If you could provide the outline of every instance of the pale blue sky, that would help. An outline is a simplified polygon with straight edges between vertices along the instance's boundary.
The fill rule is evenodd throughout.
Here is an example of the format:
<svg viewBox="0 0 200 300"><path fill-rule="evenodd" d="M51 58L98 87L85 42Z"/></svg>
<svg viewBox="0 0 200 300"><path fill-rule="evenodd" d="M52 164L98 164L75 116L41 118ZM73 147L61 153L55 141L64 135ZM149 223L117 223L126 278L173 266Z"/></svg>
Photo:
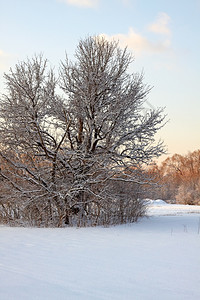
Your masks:
<svg viewBox="0 0 200 300"><path fill-rule="evenodd" d="M134 55L136 59L129 71L139 71L144 70L145 82L154 87L148 99L151 104L156 107L166 107L166 112L170 121L159 133L159 137L164 140L168 148L169 155L176 153L185 154L189 151L200 149L200 83L200 62L199 58L200 42L200 0L119 0L0 0L0 92L3 92L3 72L8 71L9 67L13 67L17 62L38 53L42 53L54 65L58 66L59 62L65 57L65 51L72 57L79 39L91 35L103 34L109 39L114 37L119 40L121 46L127 45Z"/></svg>

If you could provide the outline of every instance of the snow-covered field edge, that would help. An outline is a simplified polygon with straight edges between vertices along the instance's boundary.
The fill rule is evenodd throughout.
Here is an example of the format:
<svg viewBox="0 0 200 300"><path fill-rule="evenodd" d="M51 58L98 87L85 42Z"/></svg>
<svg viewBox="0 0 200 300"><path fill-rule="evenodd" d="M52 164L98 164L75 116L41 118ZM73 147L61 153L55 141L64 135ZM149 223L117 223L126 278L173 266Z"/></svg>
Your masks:
<svg viewBox="0 0 200 300"><path fill-rule="evenodd" d="M169 300L200 300L200 257L199 253L200 245L200 235L199 231L200 221L200 207L165 204L158 200L150 203L148 210L148 218L143 218L137 223L123 225L106 228L101 227L91 228L19 228L0 226L0 299L5 300L48 300L62 300L67 299L88 300L92 299L125 300L152 300L156 299Z"/></svg>

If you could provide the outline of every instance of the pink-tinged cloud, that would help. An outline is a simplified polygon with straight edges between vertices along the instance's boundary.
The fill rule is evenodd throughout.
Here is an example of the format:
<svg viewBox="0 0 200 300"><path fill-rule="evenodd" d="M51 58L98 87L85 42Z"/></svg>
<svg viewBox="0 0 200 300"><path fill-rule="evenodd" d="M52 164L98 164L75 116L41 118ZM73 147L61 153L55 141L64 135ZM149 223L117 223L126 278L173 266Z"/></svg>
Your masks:
<svg viewBox="0 0 200 300"><path fill-rule="evenodd" d="M111 40L115 40L119 41L119 45L123 47L127 47L126 46L136 54L139 55L147 53L153 54L165 52L169 50L170 48L171 43L169 38L167 38L160 40L156 42L152 41L148 38L141 34L136 32L133 28L130 28L127 34L116 34L111 36L104 34L102 34L106 39Z"/></svg>
<svg viewBox="0 0 200 300"><path fill-rule="evenodd" d="M148 30L157 34L168 35L172 34L171 33L169 26L170 21L171 19L166 13L162 12L160 12L155 22L151 24L148 26Z"/></svg>

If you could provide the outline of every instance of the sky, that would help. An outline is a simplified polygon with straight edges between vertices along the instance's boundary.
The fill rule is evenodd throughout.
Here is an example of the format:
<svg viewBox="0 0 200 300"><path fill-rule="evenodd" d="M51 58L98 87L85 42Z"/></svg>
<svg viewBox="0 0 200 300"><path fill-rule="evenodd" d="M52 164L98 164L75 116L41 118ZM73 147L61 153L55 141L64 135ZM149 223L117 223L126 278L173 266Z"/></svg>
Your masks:
<svg viewBox="0 0 200 300"><path fill-rule="evenodd" d="M4 72L8 72L10 67L14 67L16 63L34 55L42 53L50 61L51 65L57 67L65 57L65 52L72 59L79 40L90 35L103 35L108 39L117 39L121 48L127 46L134 56L134 61L129 70L131 72L144 72L144 83L148 84L153 87L148 97L148 102L151 107L165 107L167 124L158 132L157 139L162 139L166 145L168 152L166 156L162 156L161 160L176 153L184 155L200 148L200 61L199 57L200 41L200 0L150 0L27 0L0 0L0 93L4 93L5 84L3 76Z"/></svg>

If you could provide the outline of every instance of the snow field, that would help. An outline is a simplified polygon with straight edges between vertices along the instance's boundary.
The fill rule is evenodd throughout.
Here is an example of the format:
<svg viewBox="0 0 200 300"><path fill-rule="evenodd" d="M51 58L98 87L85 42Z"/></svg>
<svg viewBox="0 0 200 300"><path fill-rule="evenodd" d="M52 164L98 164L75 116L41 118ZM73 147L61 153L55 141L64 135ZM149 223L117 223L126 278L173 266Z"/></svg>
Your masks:
<svg viewBox="0 0 200 300"><path fill-rule="evenodd" d="M174 212L174 205L170 210L170 205L160 204L160 211L168 206L167 216L161 215L156 210L159 206L151 204L149 210L150 217L142 219L137 223L106 228L84 228L80 229L72 228L52 229L0 227L0 300L7 300L52 300L76 299L85 300L105 299L112 300L152 300L156 299L169 300L195 300L200 299L200 232L198 234L200 218L196 208L188 213L187 209L179 207L179 213Z"/></svg>

